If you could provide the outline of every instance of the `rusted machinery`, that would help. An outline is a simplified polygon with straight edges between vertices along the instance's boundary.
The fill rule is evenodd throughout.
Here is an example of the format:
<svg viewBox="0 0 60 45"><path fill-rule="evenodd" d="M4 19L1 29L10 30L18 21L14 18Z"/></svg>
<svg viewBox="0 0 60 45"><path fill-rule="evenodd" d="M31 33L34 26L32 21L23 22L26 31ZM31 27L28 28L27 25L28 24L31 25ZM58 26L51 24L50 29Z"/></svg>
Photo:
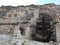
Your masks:
<svg viewBox="0 0 60 45"><path fill-rule="evenodd" d="M36 27L36 33L32 35L32 40L44 42L54 41L55 43L56 39L56 32L55 23L53 19L52 19L50 15L42 13L41 14L40 12L39 17L37 20L36 25L35 29Z"/></svg>

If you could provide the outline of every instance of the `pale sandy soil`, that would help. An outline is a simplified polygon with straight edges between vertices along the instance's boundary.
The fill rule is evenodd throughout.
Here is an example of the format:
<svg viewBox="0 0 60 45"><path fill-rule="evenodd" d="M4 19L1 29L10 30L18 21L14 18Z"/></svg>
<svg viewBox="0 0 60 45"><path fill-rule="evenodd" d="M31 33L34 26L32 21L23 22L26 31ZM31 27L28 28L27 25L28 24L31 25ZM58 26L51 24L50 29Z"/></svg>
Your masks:
<svg viewBox="0 0 60 45"><path fill-rule="evenodd" d="M57 41L60 41L60 24L57 24L56 27L56 31Z"/></svg>

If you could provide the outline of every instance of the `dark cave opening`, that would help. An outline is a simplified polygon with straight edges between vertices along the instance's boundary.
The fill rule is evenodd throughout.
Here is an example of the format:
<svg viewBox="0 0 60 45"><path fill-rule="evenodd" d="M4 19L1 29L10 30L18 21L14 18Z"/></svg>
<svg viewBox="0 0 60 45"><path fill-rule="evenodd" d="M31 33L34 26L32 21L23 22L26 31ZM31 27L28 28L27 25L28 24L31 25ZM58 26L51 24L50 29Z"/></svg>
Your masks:
<svg viewBox="0 0 60 45"><path fill-rule="evenodd" d="M53 22L54 22L52 18L50 18L52 17L47 14L41 13L40 15L39 13L39 18L37 19L38 21L36 23L36 28L35 26L36 30L36 32L33 36L32 34L32 40L44 42L48 42L51 41L56 42L56 30L55 26Z"/></svg>

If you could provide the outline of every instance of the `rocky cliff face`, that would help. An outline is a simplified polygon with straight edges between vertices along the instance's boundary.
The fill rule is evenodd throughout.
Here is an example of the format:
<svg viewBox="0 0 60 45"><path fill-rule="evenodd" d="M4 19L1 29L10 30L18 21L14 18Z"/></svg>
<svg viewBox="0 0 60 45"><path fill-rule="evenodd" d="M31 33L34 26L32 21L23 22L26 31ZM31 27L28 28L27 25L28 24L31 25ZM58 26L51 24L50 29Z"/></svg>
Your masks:
<svg viewBox="0 0 60 45"><path fill-rule="evenodd" d="M35 30L35 27L34 26L36 26L36 22L40 14L41 15L40 18L42 15L40 13L47 14L47 15L51 16L52 19L54 20L54 22L58 22L58 19L60 19L59 15L60 16L60 5L55 5L55 4L45 4L45 5L27 5L27 6L24 6L22 5L22 6L16 6L15 8L14 6L2 6L2 7L0 7L0 29L1 31L0 32L4 33L4 34L7 33L7 34L13 34L14 33L14 30L18 31L17 30L20 30L22 34L22 32L25 32L23 33L24 34L26 33L28 35L24 37L30 36L30 33L33 32L31 31L32 30L34 31ZM28 30L31 31L31 32L28 33L28 31L25 30ZM23 31L21 31L22 29ZM29 39L30 37L28 37ZM22 28L21 27L22 27ZM21 29L20 29L21 28Z"/></svg>
<svg viewBox="0 0 60 45"><path fill-rule="evenodd" d="M41 12L47 13L53 17L54 18L57 16L55 15L60 15L60 5L52 4L51 2L51 4L39 5L32 5L34 4L30 5L24 6L23 5L14 7L15 6L4 6L0 7L0 17L1 17L5 16L8 11L11 10L16 10L18 12L19 11L23 11L21 12L25 11L26 13L30 13L30 14L34 12L32 11L36 10L40 10L38 11ZM29 14L28 14L28 15L29 15Z"/></svg>

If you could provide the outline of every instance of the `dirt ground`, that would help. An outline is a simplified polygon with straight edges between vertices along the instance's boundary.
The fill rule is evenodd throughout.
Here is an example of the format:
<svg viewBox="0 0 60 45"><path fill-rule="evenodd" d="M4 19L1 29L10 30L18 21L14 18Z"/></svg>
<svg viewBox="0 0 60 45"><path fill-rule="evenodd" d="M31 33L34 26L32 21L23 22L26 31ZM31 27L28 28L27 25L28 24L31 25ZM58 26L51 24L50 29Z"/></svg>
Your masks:
<svg viewBox="0 0 60 45"><path fill-rule="evenodd" d="M56 24L56 33L57 41L60 41L60 24Z"/></svg>

